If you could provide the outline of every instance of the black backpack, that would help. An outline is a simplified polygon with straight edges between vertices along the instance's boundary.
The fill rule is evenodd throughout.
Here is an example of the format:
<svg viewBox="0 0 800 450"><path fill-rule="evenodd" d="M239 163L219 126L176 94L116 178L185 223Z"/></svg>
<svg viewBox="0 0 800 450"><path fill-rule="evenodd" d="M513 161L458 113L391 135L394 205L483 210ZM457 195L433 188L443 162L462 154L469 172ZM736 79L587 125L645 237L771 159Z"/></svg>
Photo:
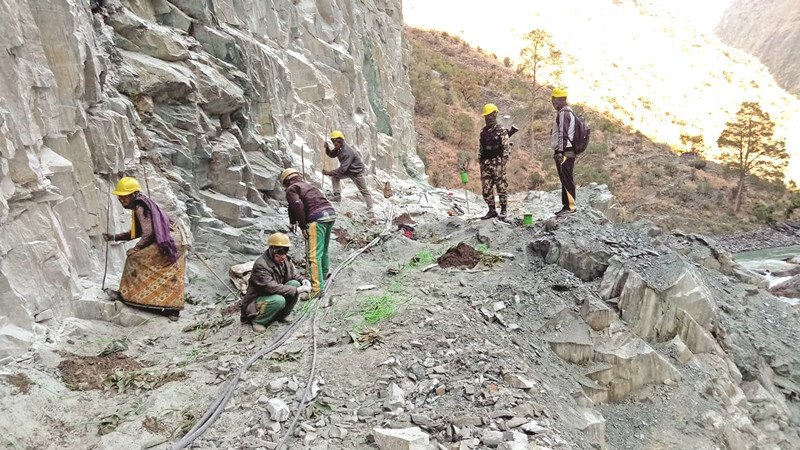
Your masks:
<svg viewBox="0 0 800 450"><path fill-rule="evenodd" d="M590 128L586 122L584 116L576 114L570 110L575 121L574 139L571 143L574 151L577 155L583 153L587 148L590 136Z"/></svg>

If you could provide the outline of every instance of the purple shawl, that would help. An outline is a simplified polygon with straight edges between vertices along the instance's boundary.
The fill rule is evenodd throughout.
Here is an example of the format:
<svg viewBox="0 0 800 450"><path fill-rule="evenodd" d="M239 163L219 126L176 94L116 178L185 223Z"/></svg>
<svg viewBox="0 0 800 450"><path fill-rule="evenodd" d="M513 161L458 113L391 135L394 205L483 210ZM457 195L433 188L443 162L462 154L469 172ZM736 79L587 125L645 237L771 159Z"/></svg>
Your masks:
<svg viewBox="0 0 800 450"><path fill-rule="evenodd" d="M135 202L141 202L149 210L153 225L153 229L157 245L161 254L165 256L173 263L177 262L178 258L178 254L176 245L170 233L170 221L167 215L157 204L141 193L135 197Z"/></svg>

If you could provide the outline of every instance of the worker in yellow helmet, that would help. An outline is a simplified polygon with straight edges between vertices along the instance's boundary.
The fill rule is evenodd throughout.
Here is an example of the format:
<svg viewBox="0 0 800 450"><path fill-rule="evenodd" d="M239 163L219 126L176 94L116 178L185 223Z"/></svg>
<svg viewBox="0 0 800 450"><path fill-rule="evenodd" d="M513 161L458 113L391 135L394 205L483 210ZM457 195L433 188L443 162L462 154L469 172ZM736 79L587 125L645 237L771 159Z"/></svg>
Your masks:
<svg viewBox="0 0 800 450"><path fill-rule="evenodd" d="M288 317L301 295L311 292L311 283L297 271L291 259L288 255L291 247L290 239L284 233L274 233L269 237L267 242L268 248L254 263L248 283L248 287L242 303L241 318L243 322L252 322L252 327L255 332L262 332L266 330L266 326L275 321L290 322Z"/></svg>
<svg viewBox="0 0 800 450"><path fill-rule="evenodd" d="M366 171L366 167L361 159L349 145L345 142L343 132L336 130L331 133L330 138L333 144L333 150L325 141L325 150L327 155L332 158L337 158L339 162L339 168L330 171L324 170L323 175L331 176L333 188L333 202L341 202L341 179L346 178L350 178L364 198L366 204L368 216L373 218L373 199L367 186Z"/></svg>
<svg viewBox="0 0 800 450"><path fill-rule="evenodd" d="M490 102L484 106L482 114L486 123L480 133L479 161L481 175L482 195L489 209L487 213L480 219L489 219L495 217L505 220L507 213L507 191L508 183L506 173L506 165L510 155L509 131L497 123L498 107ZM495 189L500 203L500 213L496 211L495 196Z"/></svg>
<svg viewBox="0 0 800 450"><path fill-rule="evenodd" d="M171 320L175 321L184 306L184 285L186 242L181 230L154 201L142 194L139 182L134 177L122 177L111 194L116 195L123 208L132 210L131 229L115 234L102 233L105 241L124 242L138 239L136 245L127 250L127 256L120 284L119 292L114 293L125 303L166 313Z"/></svg>
<svg viewBox="0 0 800 450"><path fill-rule="evenodd" d="M573 146L575 139L575 114L567 103L567 91L560 87L555 87L551 95L551 103L557 112L555 120L551 130L551 146L554 152L554 159L561 183L562 203L562 208L555 213L556 217L573 214L575 209L576 188L573 175L576 155Z"/></svg>
<svg viewBox="0 0 800 450"><path fill-rule="evenodd" d="M330 270L329 251L329 244L336 217L336 213L333 207L318 188L303 180L302 176L296 169L288 168L283 171L280 177L281 183L286 193L288 208L289 220L292 227L300 227L307 243L308 273L311 279L312 290L310 295L315 296L324 289L324 282Z"/></svg>

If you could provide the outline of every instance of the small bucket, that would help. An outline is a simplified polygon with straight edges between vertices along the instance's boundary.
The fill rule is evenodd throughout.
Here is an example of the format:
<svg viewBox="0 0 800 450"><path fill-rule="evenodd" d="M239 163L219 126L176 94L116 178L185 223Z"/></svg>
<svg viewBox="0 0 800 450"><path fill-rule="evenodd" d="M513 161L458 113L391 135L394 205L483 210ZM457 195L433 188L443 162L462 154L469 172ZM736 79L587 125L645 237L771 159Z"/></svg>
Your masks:
<svg viewBox="0 0 800 450"><path fill-rule="evenodd" d="M466 172L461 172L460 175L462 183L467 183L468 181L468 173Z"/></svg>
<svg viewBox="0 0 800 450"><path fill-rule="evenodd" d="M524 226L529 226L533 225L533 223L532 214L524 214L523 221L524 222L522 222Z"/></svg>

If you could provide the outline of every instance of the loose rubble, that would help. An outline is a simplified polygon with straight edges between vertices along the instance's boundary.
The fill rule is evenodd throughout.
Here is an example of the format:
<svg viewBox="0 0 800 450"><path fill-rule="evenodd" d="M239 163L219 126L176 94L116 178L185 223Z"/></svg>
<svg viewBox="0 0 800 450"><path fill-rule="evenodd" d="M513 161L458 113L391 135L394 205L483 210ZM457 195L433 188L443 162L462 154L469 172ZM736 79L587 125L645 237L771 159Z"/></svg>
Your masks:
<svg viewBox="0 0 800 450"><path fill-rule="evenodd" d="M317 372L309 400L289 440L291 448L428 449L682 448L689 439L700 448L797 447L800 390L799 311L750 282L759 278L736 264L725 251L701 236L665 233L645 221L615 224L590 206L568 219L525 226L514 222L464 220L414 205L410 199L394 195L397 206L415 220L415 241L400 230L340 273L317 319ZM40 347L36 357L14 363L8 369L35 382L26 393L0 380L1 406L9 413L15 443L38 448L58 436L65 449L91 444L135 449L162 440L153 448L168 448L203 414L225 380L281 326L273 325L262 336L241 325L194 327L190 324L224 324L220 311L235 319L239 311L208 297L190 306L177 325L149 322L131 328L78 320ZM305 386L312 354L310 320L283 346L248 370L218 421L194 443L201 448L275 447L286 432ZM130 337L126 349L110 354L138 359L150 371L185 373L185 377L142 392L78 391L77 397L54 376L65 351L78 355L96 355L122 334ZM424 269L426 258L442 256L457 246L478 248L501 259L494 267ZM367 296L394 299L395 312L374 324L367 324L357 308ZM87 423L64 433L65 425L42 423L32 415L30 405L46 405L51 392L67 396L50 413L67 423ZM511 211L542 209L559 200L555 191L530 200L514 197ZM334 263L348 255L347 245L333 244ZM579 190L579 199L591 197L594 188ZM101 435L98 417L108 417L106 429ZM365 225L345 223L352 232ZM246 269L232 272L238 280Z"/></svg>

